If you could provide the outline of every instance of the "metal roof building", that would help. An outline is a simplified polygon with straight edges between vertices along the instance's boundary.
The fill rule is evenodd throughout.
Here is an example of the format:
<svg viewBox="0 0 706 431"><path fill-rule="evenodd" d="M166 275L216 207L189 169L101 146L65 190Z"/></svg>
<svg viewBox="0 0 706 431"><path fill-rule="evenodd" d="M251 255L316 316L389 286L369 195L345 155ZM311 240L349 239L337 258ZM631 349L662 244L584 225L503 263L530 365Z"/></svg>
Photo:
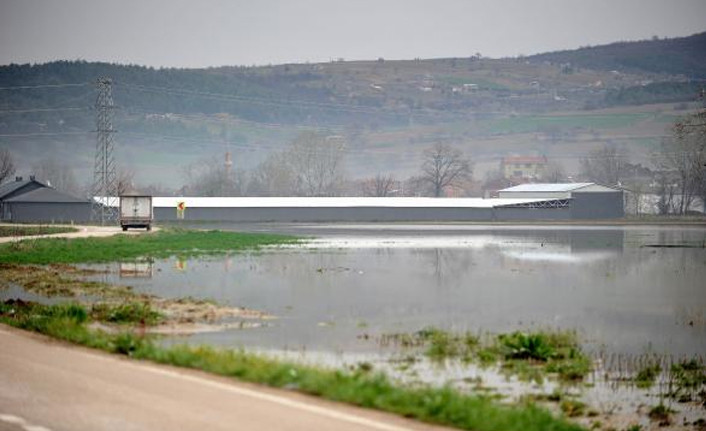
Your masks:
<svg viewBox="0 0 706 431"><path fill-rule="evenodd" d="M25 181L19 176L14 182L7 183L0 186L0 217L3 221L22 222L86 222L90 220L91 210L90 200L82 199L59 191L30 177L29 181Z"/></svg>
<svg viewBox="0 0 706 431"><path fill-rule="evenodd" d="M571 207L572 219L600 219L619 218L624 216L624 200L623 191L594 183L539 183L537 184L524 184L500 190L497 195L501 198L539 198L568 200Z"/></svg>
<svg viewBox="0 0 706 431"><path fill-rule="evenodd" d="M25 180L21 177L15 177L15 181L7 182L0 185L0 202L23 193L39 188L47 187L47 184L37 181L32 175L29 180Z"/></svg>
<svg viewBox="0 0 706 431"><path fill-rule="evenodd" d="M437 198L403 197L380 198L364 197L153 197L155 221L177 219L177 205L182 202L184 206L183 218L187 220L234 221L239 222L273 221L278 222L324 222L335 221L358 222L393 221L472 221L495 220L564 220L578 218L609 218L622 217L622 204L620 210L592 212L572 196L562 193L556 196L545 195L504 197L493 199L469 198ZM602 196L612 198L613 194Z"/></svg>
<svg viewBox="0 0 706 431"><path fill-rule="evenodd" d="M181 215L185 220L198 221L252 222L333 222L420 221L503 221L598 219L620 218L624 216L622 191L591 183L572 183L568 184L527 184L500 190L500 197L495 199L402 197L379 198L367 197L154 197L152 201L155 222L177 220ZM20 222L84 222L90 220L90 202L57 191L39 182L40 188L25 188L18 194L19 184L3 188L7 196L2 202L2 219ZM185 208L184 212L176 210L180 202Z"/></svg>
<svg viewBox="0 0 706 431"><path fill-rule="evenodd" d="M593 183L533 183L529 184L523 184L497 191L500 198L532 198L536 197L545 198L551 197L556 198L570 198L573 192L615 192L619 190Z"/></svg>

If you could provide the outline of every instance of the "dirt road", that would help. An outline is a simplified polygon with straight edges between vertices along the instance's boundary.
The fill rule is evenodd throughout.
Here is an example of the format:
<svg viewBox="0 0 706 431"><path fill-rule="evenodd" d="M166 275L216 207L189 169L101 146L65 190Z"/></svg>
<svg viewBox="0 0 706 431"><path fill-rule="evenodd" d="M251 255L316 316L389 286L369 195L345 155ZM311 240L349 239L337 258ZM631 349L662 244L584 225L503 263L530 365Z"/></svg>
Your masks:
<svg viewBox="0 0 706 431"><path fill-rule="evenodd" d="M74 226L69 226L79 230L76 232L63 233L44 235L16 236L8 237L0 237L0 243L18 241L26 239L45 238L74 238L97 237L102 237L111 236L120 233L120 234L137 235L146 233L146 230L142 229L136 230L129 230L123 233L121 227L117 226L86 226L76 225ZM153 228L153 232L159 229L157 228Z"/></svg>
<svg viewBox="0 0 706 431"><path fill-rule="evenodd" d="M0 430L4 431L161 430L379 430L389 431L439 429L382 413L338 404L282 390L271 389L208 375L204 373L134 361L49 340L44 337L0 325Z"/></svg>

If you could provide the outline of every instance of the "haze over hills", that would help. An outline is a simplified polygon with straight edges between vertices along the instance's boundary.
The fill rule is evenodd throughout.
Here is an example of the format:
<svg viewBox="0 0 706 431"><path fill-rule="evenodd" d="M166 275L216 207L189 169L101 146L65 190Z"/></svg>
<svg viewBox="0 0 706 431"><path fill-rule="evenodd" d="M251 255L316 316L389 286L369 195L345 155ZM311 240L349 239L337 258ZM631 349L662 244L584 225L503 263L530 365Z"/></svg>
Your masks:
<svg viewBox="0 0 706 431"><path fill-rule="evenodd" d="M175 189L183 185L186 165L232 152L236 169L250 169L272 152L285 147L301 130L316 130L346 138L348 176L361 177L383 172L403 177L416 173L422 149L442 140L460 147L476 162L476 179L496 165L502 156L512 154L545 154L574 171L580 157L606 143L624 148L637 161L646 162L672 122L691 108L706 78L706 32L691 37L622 43L508 59L489 59L481 57L396 61L383 60L200 69L156 69L139 66L73 61L62 61L36 65L9 65L0 67L0 145L13 151L25 173L36 160L49 157L68 161L81 182L90 182L95 141L93 104L96 96L93 82L100 76L112 77L116 109L115 124L118 130L116 154L120 165L135 172L138 183L158 182Z"/></svg>

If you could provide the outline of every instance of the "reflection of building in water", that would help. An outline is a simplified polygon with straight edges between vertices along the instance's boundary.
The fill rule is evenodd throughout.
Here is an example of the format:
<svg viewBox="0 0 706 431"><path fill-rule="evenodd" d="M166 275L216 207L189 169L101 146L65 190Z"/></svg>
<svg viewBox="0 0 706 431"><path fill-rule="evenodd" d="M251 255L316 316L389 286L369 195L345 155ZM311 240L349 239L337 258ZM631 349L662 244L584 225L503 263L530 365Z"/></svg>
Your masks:
<svg viewBox="0 0 706 431"><path fill-rule="evenodd" d="M153 274L153 263L148 261L143 262L123 262L119 264L119 272L120 278L152 278Z"/></svg>
<svg viewBox="0 0 706 431"><path fill-rule="evenodd" d="M610 230L570 230L570 243L572 252L592 251L603 251L622 252L624 248L625 232L623 229L614 229Z"/></svg>
<svg viewBox="0 0 706 431"><path fill-rule="evenodd" d="M539 262L574 263L580 263L609 260L622 253L624 244L624 230L583 230L569 229L553 231L535 231L524 237L501 247L503 258L503 267L507 269L530 269Z"/></svg>

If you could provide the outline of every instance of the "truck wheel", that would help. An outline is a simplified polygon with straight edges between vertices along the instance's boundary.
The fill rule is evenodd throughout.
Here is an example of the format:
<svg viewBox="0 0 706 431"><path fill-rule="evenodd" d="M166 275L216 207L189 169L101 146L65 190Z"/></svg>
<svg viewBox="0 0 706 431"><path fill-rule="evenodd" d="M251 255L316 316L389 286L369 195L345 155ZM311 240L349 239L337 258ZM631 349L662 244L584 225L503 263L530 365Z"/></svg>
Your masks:
<svg viewBox="0 0 706 431"><path fill-rule="evenodd" d="M151 231L151 225L148 225L146 228L147 231Z"/></svg>
<svg viewBox="0 0 706 431"><path fill-rule="evenodd" d="M123 226L122 229L123 231L127 231L128 229L128 227L127 226Z"/></svg>

